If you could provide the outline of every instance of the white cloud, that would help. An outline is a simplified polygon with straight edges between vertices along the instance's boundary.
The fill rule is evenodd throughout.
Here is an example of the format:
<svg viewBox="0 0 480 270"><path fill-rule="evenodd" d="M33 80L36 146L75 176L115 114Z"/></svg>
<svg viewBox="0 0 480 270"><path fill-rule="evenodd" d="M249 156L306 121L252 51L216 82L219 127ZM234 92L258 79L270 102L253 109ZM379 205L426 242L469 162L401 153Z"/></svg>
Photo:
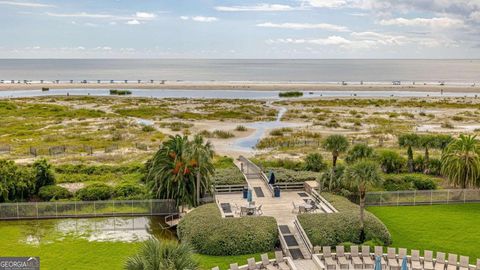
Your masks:
<svg viewBox="0 0 480 270"><path fill-rule="evenodd" d="M202 22L213 22L219 20L215 17L209 17L199 16L195 16L191 18L193 21Z"/></svg>
<svg viewBox="0 0 480 270"><path fill-rule="evenodd" d="M322 23L315 24L307 23L276 23L267 22L258 24L256 25L259 27L273 28L288 29L300 30L307 29L319 29L331 31L346 32L350 30L346 27L337 25Z"/></svg>
<svg viewBox="0 0 480 270"><path fill-rule="evenodd" d="M480 11L475 11L477 12L472 12L469 17L469 18L475 22L480 23Z"/></svg>
<svg viewBox="0 0 480 270"><path fill-rule="evenodd" d="M120 15L97 13L89 13L85 12L71 13L58 13L48 12L45 14L52 17L69 18L87 19L110 20L110 25L115 25L117 21L125 21L126 24L135 25L141 24L143 22L154 20L156 17L156 15L152 13L142 12L137 12L133 15Z"/></svg>
<svg viewBox="0 0 480 270"><path fill-rule="evenodd" d="M137 25L141 24L141 22L135 19L134 20L130 20L125 23L128 25Z"/></svg>
<svg viewBox="0 0 480 270"><path fill-rule="evenodd" d="M434 18L412 18L414 19L399 18L380 20L379 24L387 26L391 25L404 26L416 26L414 27L422 26L440 28L456 28L463 27L464 23L462 20L453 18L443 17L436 17Z"/></svg>
<svg viewBox="0 0 480 270"><path fill-rule="evenodd" d="M254 5L232 6L217 6L216 5L215 10L219 11L230 12L234 12L255 11L271 12L286 11L290 11L304 9L303 7L294 7L289 5L279 4L270 4L262 3L260 4Z"/></svg>
<svg viewBox="0 0 480 270"><path fill-rule="evenodd" d="M271 43L284 43L289 44L287 43L294 44L305 44L326 45L347 45L351 43L351 41L339 36L330 36L326 38L310 39L297 39L289 38L283 39L269 40L266 42Z"/></svg>
<svg viewBox="0 0 480 270"><path fill-rule="evenodd" d="M153 19L157 16L153 13L143 12L136 12L136 16L137 18L146 19Z"/></svg>
<svg viewBox="0 0 480 270"><path fill-rule="evenodd" d="M338 8L347 5L347 1L345 0L310 0L306 1L310 6L320 8Z"/></svg>
<svg viewBox="0 0 480 270"><path fill-rule="evenodd" d="M39 8L50 7L56 7L53 5L40 3L32 2L26 2L8 1L0 1L0 5L7 5L25 7Z"/></svg>
<svg viewBox="0 0 480 270"><path fill-rule="evenodd" d="M214 17L198 16L191 16L193 17L185 16L180 16L179 18L182 20L190 20L198 22L213 22L218 21L218 18Z"/></svg>

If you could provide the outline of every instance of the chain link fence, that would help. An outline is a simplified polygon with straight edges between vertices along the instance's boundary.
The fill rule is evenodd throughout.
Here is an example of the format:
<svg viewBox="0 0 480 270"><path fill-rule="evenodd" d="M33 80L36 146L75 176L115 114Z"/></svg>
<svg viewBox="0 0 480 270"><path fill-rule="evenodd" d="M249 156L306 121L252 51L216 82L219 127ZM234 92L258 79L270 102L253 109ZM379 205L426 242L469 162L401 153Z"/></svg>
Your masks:
<svg viewBox="0 0 480 270"><path fill-rule="evenodd" d="M443 204L458 203L469 203L480 202L480 189L448 189L446 190L422 190L402 191L380 192L370 192L366 194L366 206L384 206L419 205Z"/></svg>
<svg viewBox="0 0 480 270"><path fill-rule="evenodd" d="M137 200L113 201L76 201L24 203L4 203L0 204L0 220L23 219L39 219L62 218L89 217L133 216L166 215L177 214L178 210L174 200Z"/></svg>

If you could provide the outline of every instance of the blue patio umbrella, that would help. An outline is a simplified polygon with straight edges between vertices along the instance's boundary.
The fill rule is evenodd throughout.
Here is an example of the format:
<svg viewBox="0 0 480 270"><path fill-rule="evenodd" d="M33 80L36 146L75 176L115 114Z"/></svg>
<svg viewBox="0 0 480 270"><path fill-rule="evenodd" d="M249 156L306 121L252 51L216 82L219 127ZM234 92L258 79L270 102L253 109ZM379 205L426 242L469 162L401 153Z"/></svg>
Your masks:
<svg viewBox="0 0 480 270"><path fill-rule="evenodd" d="M269 184L274 185L276 181L275 175L273 171L270 171Z"/></svg>
<svg viewBox="0 0 480 270"><path fill-rule="evenodd" d="M381 256L375 256L375 261L374 270L382 270L381 260Z"/></svg>
<svg viewBox="0 0 480 270"><path fill-rule="evenodd" d="M408 270L407 259L407 258L408 257L404 256L402 261L401 270Z"/></svg>
<svg viewBox="0 0 480 270"><path fill-rule="evenodd" d="M252 191L253 190L249 189L248 188L247 199L248 202L252 202L253 198L252 199L253 195L252 197Z"/></svg>

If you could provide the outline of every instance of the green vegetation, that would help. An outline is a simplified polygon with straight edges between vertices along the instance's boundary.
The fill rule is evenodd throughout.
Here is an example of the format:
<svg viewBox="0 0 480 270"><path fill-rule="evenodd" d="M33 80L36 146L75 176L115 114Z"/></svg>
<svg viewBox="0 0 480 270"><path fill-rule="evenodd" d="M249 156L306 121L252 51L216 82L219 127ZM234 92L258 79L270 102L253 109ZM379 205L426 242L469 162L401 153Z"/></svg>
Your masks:
<svg viewBox="0 0 480 270"><path fill-rule="evenodd" d="M216 204L208 204L199 207L187 214L180 222L177 229L177 233L181 241L190 244L199 253L209 255L238 255L254 253L269 252L274 248L278 238L277 224L273 217L244 217L232 219L222 219Z"/></svg>
<svg viewBox="0 0 480 270"><path fill-rule="evenodd" d="M411 190L432 190L437 189L438 184L441 180L441 179L434 177L422 174L388 174L383 176L384 180L383 185L384 189L388 191Z"/></svg>
<svg viewBox="0 0 480 270"><path fill-rule="evenodd" d="M339 211L339 213L303 214L299 215L298 218L305 232L314 246L334 246L341 243L349 242L357 244L363 243L360 237L362 233L361 224L359 214L359 207L343 197L323 193L324 197L331 202L334 207ZM380 220L370 213L366 211L365 218L364 240L368 241L372 240L382 245L389 245L391 242L391 236L384 224Z"/></svg>
<svg viewBox="0 0 480 270"><path fill-rule="evenodd" d="M102 183L94 183L77 191L76 194L77 198L84 201L91 201L106 200L110 199L113 193L113 189L112 187Z"/></svg>
<svg viewBox="0 0 480 270"><path fill-rule="evenodd" d="M273 171L275 175L276 181L277 183L294 182L314 181L318 178L320 174L316 172L306 171L296 171L283 168L266 168L265 171L266 174L267 172L267 176L270 171Z"/></svg>
<svg viewBox="0 0 480 270"><path fill-rule="evenodd" d="M331 152L332 156L332 165L333 169L335 169L339 155L347 150L349 146L349 143L346 137L342 135L329 135L331 136L327 137L323 143L323 148L327 151Z"/></svg>
<svg viewBox="0 0 480 270"><path fill-rule="evenodd" d="M73 195L73 194L67 190L67 189L60 186L50 185L48 186L44 186L39 189L38 195L42 200L46 201L59 200L68 199L74 196Z"/></svg>
<svg viewBox="0 0 480 270"><path fill-rule="evenodd" d="M392 245L396 247L423 250L432 250L469 256L472 264L476 258L480 258L480 251L477 244L480 243L480 235L478 232L478 220L480 220L480 204L464 204L462 205L446 205L391 207L371 207L367 209L374 214L384 222L392 235Z"/></svg>
<svg viewBox="0 0 480 270"><path fill-rule="evenodd" d="M198 270L198 263L193 256L193 251L188 245L172 241L162 241L152 238L143 243L137 254L128 258L123 269L130 270L164 270L168 269L177 270L185 269L194 270Z"/></svg>
<svg viewBox="0 0 480 270"><path fill-rule="evenodd" d="M154 196L159 199L173 199L180 205L196 206L200 203L199 200L200 194L211 193L211 177L214 173L213 160L213 151L209 142L204 143L202 136L196 136L193 141L189 141L188 136L171 136L161 147L154 156L147 164L146 184Z"/></svg>
<svg viewBox="0 0 480 270"><path fill-rule="evenodd" d="M235 137L236 136L232 133L228 131L219 130L215 130L213 133L213 135L217 138L223 139L227 139Z"/></svg>
<svg viewBox="0 0 480 270"><path fill-rule="evenodd" d="M442 156L442 168L441 170L442 174L446 176L450 183L463 188L472 187L480 187L480 143L476 138L476 136L466 136L462 134L459 138L448 145Z"/></svg>
<svg viewBox="0 0 480 270"><path fill-rule="evenodd" d="M301 97L303 96L303 92L297 91L289 91L285 92L281 92L279 93L279 97L283 98L294 97Z"/></svg>
<svg viewBox="0 0 480 270"><path fill-rule="evenodd" d="M129 90L120 90L112 89L109 91L110 95L130 95L133 93Z"/></svg>
<svg viewBox="0 0 480 270"><path fill-rule="evenodd" d="M247 128L246 127L242 125L238 125L237 127L236 125L235 131L239 131L242 132L247 131Z"/></svg>

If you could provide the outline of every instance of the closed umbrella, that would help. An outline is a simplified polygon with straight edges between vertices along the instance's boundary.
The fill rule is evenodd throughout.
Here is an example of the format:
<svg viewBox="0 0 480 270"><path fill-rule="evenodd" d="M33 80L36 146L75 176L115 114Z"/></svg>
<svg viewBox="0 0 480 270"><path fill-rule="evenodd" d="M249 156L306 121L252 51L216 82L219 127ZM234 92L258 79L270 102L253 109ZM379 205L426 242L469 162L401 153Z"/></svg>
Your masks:
<svg viewBox="0 0 480 270"><path fill-rule="evenodd" d="M408 270L407 258L408 257L404 256L402 261L401 270Z"/></svg>
<svg viewBox="0 0 480 270"><path fill-rule="evenodd" d="M375 256L375 261L374 270L382 270L381 260L381 256Z"/></svg>
<svg viewBox="0 0 480 270"><path fill-rule="evenodd" d="M269 183L270 185L274 185L276 180L275 175L273 171L270 172Z"/></svg>
<svg viewBox="0 0 480 270"><path fill-rule="evenodd" d="M247 198L247 200L249 203L252 202L253 197L252 194L252 190L250 189L248 189Z"/></svg>

